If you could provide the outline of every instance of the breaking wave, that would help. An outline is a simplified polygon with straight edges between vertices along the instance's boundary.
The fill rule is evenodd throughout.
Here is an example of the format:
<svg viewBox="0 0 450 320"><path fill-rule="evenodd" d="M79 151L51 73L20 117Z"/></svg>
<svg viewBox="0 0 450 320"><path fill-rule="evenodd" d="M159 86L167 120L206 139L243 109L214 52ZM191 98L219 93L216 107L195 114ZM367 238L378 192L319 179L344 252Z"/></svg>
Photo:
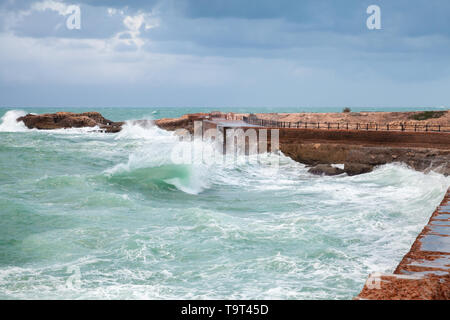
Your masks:
<svg viewBox="0 0 450 320"><path fill-rule="evenodd" d="M26 115L26 112L19 110L10 110L5 113L1 119L0 128L0 132L22 132L30 130L25 125L22 121L18 122L17 120L18 118Z"/></svg>
<svg viewBox="0 0 450 320"><path fill-rule="evenodd" d="M126 143L137 144L137 148L130 153L126 162L120 163L104 171L114 182L136 184L136 187L147 187L151 189L160 188L165 188L168 186L172 186L179 190L189 194L198 194L208 187L207 168L201 164L196 165L192 164L174 164L171 157L174 147L182 143L174 133L163 130L156 126L150 121L127 121L120 132L116 135L114 139Z"/></svg>

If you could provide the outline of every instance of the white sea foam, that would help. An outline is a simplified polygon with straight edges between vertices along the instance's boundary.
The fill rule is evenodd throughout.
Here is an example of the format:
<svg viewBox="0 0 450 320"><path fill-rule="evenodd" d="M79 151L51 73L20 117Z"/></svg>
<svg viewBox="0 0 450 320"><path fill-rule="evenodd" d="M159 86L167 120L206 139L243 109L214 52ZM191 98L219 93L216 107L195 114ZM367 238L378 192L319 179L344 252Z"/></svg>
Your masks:
<svg viewBox="0 0 450 320"><path fill-rule="evenodd" d="M122 128L120 132L116 134L115 139L118 140L130 139L151 140L155 141L173 138L173 133L161 129L153 123L153 120L130 120L126 121Z"/></svg>
<svg viewBox="0 0 450 320"><path fill-rule="evenodd" d="M20 122L17 121L18 118L26 115L26 112L19 110L10 110L5 113L1 119L0 128L0 132L20 132L27 131L29 130L22 121Z"/></svg>

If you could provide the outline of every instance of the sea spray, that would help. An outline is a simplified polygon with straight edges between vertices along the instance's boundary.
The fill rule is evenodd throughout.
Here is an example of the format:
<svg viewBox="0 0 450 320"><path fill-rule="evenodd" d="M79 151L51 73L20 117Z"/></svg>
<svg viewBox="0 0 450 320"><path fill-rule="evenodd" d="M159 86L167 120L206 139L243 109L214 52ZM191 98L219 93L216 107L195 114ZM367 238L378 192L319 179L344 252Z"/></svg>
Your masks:
<svg viewBox="0 0 450 320"><path fill-rule="evenodd" d="M12 110L8 111L2 116L0 126L0 132L21 132L29 130L22 121L18 122L17 120L18 118L26 115L26 112L19 110Z"/></svg>

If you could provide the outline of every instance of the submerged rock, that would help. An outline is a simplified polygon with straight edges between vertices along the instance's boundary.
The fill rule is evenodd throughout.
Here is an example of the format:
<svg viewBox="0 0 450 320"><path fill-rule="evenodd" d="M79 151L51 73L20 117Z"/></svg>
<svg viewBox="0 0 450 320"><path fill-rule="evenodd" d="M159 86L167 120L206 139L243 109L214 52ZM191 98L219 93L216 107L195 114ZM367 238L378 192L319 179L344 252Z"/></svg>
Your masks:
<svg viewBox="0 0 450 320"><path fill-rule="evenodd" d="M334 167L328 164L320 164L310 168L308 171L309 173L317 175L322 175L331 176L338 175L344 173L344 170L340 169L341 168Z"/></svg>
<svg viewBox="0 0 450 320"><path fill-rule="evenodd" d="M347 173L347 175L352 176L371 172L374 166L366 164L356 163L345 163L344 169L337 168L329 164L319 164L309 169L308 172L312 174L319 175L332 176L339 175L343 173Z"/></svg>
<svg viewBox="0 0 450 320"><path fill-rule="evenodd" d="M75 113L67 112L59 112L51 114L43 114L39 115L31 114L26 115L17 119L18 122L22 121L29 129L44 129L48 130L55 129L73 128L92 127L98 126L103 132L116 132L120 131L123 124L123 122L114 122L103 117L100 113L96 112Z"/></svg>
<svg viewBox="0 0 450 320"><path fill-rule="evenodd" d="M373 170L373 166L372 165L357 163L345 163L344 167L344 171L350 176L352 176L367 173L371 172Z"/></svg>

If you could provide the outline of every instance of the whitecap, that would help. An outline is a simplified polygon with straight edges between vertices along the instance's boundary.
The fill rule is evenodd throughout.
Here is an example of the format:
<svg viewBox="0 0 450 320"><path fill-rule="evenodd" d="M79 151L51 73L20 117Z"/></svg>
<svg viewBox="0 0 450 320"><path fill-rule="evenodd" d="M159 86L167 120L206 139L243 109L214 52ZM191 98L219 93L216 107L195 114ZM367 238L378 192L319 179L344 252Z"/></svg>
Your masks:
<svg viewBox="0 0 450 320"><path fill-rule="evenodd" d="M26 115L26 112L21 110L10 110L5 113L1 119L0 128L0 132L22 132L30 130L25 125L22 121L18 122L17 120L18 118Z"/></svg>

